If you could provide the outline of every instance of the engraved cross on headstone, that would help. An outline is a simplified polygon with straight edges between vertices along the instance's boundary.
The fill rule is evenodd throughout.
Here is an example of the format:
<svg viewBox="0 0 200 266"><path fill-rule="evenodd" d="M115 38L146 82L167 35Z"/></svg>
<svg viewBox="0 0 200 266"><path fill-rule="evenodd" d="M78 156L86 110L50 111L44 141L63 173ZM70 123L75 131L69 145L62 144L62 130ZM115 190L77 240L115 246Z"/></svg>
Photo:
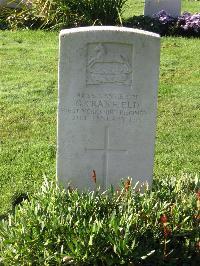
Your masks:
<svg viewBox="0 0 200 266"><path fill-rule="evenodd" d="M105 128L104 143L104 147L102 148L86 148L87 151L104 151L103 168L103 183L102 185L105 190L107 187L108 176L109 162L109 152L121 152L126 153L127 151L128 150L118 149L113 149L109 148L109 137L110 139L109 132L109 128L107 125Z"/></svg>

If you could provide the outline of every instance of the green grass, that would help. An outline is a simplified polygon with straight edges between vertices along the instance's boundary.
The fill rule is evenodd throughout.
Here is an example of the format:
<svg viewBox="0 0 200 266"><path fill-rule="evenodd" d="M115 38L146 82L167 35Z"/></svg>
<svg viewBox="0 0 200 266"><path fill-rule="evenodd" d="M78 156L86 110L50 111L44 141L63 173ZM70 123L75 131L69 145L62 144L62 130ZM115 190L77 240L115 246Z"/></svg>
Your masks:
<svg viewBox="0 0 200 266"><path fill-rule="evenodd" d="M197 0L182 0L182 12L187 11L194 13L199 13L200 11L200 2Z"/></svg>
<svg viewBox="0 0 200 266"><path fill-rule="evenodd" d="M139 15L143 14L144 8L144 6L145 0L128 0L127 5L127 7L124 13L124 17L131 17L135 15ZM182 9L181 7L182 12L186 11L194 13L200 12L200 3L199 1L191 0L182 0Z"/></svg>
<svg viewBox="0 0 200 266"><path fill-rule="evenodd" d="M199 133L200 121L199 88L200 84L199 70L200 64L200 56L198 52L200 41L199 39L169 38L164 38L162 42L161 59L160 82L159 99L157 136L155 164L155 175L159 176L164 175L176 175L181 171L189 173L199 173L200 152L200 131Z"/></svg>
<svg viewBox="0 0 200 266"><path fill-rule="evenodd" d="M58 42L57 33L32 32L27 31L25 32L1 32L0 44L1 80L0 86L1 126L0 136L1 142L0 171L0 198L1 212L6 210L12 196L15 191L25 191L31 188L33 183L39 181L44 173L48 175L55 175L56 122L57 86L57 80Z"/></svg>
<svg viewBox="0 0 200 266"><path fill-rule="evenodd" d="M41 184L43 175L54 178L55 174L56 132L57 79L58 45L58 32L26 31L11 32L7 31L0 31L0 38L0 150L0 214L10 209L13 195L21 192L32 191ZM199 173L200 152L200 112L199 97L200 79L199 75L200 63L199 49L200 45L200 39L168 38L163 38L162 42L158 116L154 177L171 176L179 176L182 172L194 175ZM183 2L190 4L190 9L198 6L200 2Z"/></svg>

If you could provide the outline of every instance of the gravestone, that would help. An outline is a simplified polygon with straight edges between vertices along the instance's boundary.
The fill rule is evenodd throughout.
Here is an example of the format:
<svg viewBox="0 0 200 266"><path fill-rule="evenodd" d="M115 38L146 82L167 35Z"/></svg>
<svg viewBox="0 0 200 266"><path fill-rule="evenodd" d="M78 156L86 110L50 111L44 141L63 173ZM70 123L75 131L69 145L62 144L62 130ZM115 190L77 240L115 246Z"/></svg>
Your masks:
<svg viewBox="0 0 200 266"><path fill-rule="evenodd" d="M57 173L58 180L65 186L69 184L80 189L93 189L94 184L91 179L91 174L96 176L97 183L103 190L112 185L117 186L122 178L132 177L134 182L138 180L147 181L151 184L153 168L157 99L157 87L159 68L160 40L159 35L152 33L134 29L119 27L110 27L106 26L94 27L81 28L62 30L60 34L59 90L58 104Z"/></svg>
<svg viewBox="0 0 200 266"><path fill-rule="evenodd" d="M173 17L178 17L181 13L181 0L145 0L145 5L144 14L145 16L149 16L151 17L155 14L162 10L166 11L169 14Z"/></svg>

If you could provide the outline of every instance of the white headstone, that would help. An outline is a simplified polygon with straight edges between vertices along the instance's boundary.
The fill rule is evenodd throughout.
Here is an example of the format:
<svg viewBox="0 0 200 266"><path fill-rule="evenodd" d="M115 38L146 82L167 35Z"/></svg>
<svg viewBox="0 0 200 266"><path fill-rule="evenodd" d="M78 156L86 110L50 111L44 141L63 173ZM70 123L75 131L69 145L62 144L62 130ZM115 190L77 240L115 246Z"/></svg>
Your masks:
<svg viewBox="0 0 200 266"><path fill-rule="evenodd" d="M145 5L144 14L145 16L149 16L151 17L155 14L162 10L166 11L169 14L173 17L178 17L181 13L181 0L145 0Z"/></svg>
<svg viewBox="0 0 200 266"><path fill-rule="evenodd" d="M152 182L157 102L157 88L159 68L160 40L159 35L152 33L134 29L119 27L108 27L90 27L71 29L61 31L60 36L59 88L58 111L58 123L57 174L58 178L66 187L68 183L80 189L93 189L93 183L91 179L91 173L96 174L98 185L105 189L111 185L116 186L122 178L132 177L134 182L138 180Z"/></svg>

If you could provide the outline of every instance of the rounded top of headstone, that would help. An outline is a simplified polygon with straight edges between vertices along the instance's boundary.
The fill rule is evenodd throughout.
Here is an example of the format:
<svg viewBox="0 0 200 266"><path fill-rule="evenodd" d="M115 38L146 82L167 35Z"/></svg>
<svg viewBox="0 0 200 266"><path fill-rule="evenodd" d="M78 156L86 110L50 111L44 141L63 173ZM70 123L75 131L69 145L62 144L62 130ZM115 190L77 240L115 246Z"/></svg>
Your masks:
<svg viewBox="0 0 200 266"><path fill-rule="evenodd" d="M114 33L115 32L121 32L134 33L148 36L158 38L160 38L160 35L152 32L140 30L139 29L123 27L113 26L92 26L88 27L80 27L67 29L61 30L60 35L60 37L71 34L75 33L86 32L84 33L91 32L102 32L106 31L109 32L109 31Z"/></svg>

